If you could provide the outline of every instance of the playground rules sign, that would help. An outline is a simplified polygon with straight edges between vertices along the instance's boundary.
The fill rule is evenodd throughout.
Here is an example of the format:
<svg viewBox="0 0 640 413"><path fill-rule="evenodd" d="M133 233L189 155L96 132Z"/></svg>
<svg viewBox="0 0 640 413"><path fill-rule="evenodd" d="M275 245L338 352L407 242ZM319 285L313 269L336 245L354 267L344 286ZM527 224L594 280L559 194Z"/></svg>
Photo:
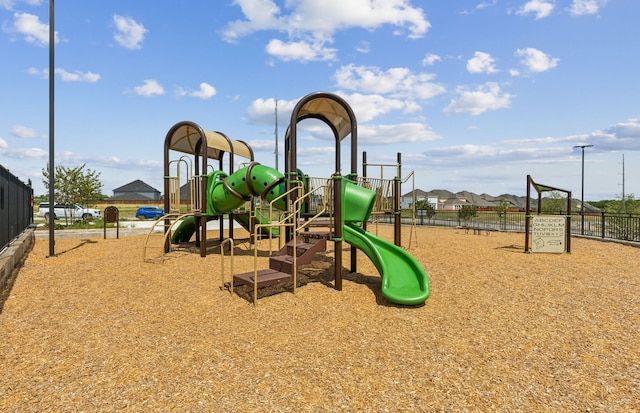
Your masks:
<svg viewBox="0 0 640 413"><path fill-rule="evenodd" d="M566 252L566 216L541 215L532 217L532 252L561 253Z"/></svg>

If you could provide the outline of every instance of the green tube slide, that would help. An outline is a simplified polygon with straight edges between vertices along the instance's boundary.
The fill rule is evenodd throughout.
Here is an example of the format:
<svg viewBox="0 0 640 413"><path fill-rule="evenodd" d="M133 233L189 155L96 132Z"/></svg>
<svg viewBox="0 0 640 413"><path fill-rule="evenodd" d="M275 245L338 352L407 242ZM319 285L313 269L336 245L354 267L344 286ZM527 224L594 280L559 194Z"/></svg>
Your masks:
<svg viewBox="0 0 640 413"><path fill-rule="evenodd" d="M207 216L216 216L231 212L239 207L253 196L258 196L270 203L286 191L286 183L282 174L275 169L254 162L229 175L221 171L214 171L208 174L207 193ZM182 221L173 233L171 243L188 242L195 231L195 220L191 217ZM283 211L285 208L285 199L280 199L273 206Z"/></svg>
<svg viewBox="0 0 640 413"><path fill-rule="evenodd" d="M367 232L360 227L360 223L368 219L372 209L375 196L375 192L357 185L351 181L343 180L343 208L344 214L343 237L346 242L363 251L375 266L382 278L382 294L391 302L404 305L418 305L424 303L429 296L429 277L418 261L406 251L396 245Z"/></svg>

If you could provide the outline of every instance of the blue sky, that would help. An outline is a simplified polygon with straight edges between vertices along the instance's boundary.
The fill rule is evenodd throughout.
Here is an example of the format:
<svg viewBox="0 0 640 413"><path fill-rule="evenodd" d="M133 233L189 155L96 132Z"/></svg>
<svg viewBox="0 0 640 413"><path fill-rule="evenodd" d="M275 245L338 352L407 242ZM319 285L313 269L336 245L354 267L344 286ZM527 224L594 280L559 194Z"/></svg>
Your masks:
<svg viewBox="0 0 640 413"><path fill-rule="evenodd" d="M218 1L172 0L100 1L60 0L55 3L55 153L56 165L81 166L100 172L105 194L138 178L162 191L163 141L171 126L185 119L251 144L259 163L275 166L275 104L278 100L280 150L290 111L301 97L313 91L331 91L345 98L358 117L360 162L362 151L367 151L368 163L395 163L397 151L402 153L403 178L414 172L416 188L525 195L527 173L537 182L573 191L575 199L581 192L581 152L574 145L593 144L585 152L585 199L612 199L622 194L624 156L625 193L640 196L640 56L638 52L640 2L633 0L488 0L427 1L405 0L230 0ZM36 194L45 194L41 172L49 158L48 122L49 2L39 0L0 0L0 163L23 180L32 179ZM300 125L298 166L311 176L329 176L333 171L334 145L327 129L307 120ZM394 176L394 168L383 168L385 179ZM403 185L403 192L411 191L412 180ZM345 157L343 171L348 171L349 160ZM368 175L381 175L378 167Z"/></svg>

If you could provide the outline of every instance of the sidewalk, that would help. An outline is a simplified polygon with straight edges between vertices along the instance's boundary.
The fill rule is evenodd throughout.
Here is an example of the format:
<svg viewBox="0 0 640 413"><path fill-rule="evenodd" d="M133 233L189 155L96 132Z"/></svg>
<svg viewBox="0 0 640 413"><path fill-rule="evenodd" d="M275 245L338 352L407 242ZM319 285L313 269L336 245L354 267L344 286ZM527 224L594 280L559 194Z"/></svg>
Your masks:
<svg viewBox="0 0 640 413"><path fill-rule="evenodd" d="M104 237L105 232L103 227L96 227L98 228L86 229L73 229L55 230L54 236L56 239L69 238L93 238ZM140 235L148 233L154 221L124 221L119 223L119 237L135 235ZM35 232L35 239L49 239L49 229L45 227L38 227ZM106 228L106 234L107 238L115 238L118 228L112 227L114 228ZM161 230L160 226L157 230Z"/></svg>
<svg viewBox="0 0 640 413"><path fill-rule="evenodd" d="M151 220L139 220L135 221L121 221L119 224L119 236L143 235L149 233L155 221ZM91 229L72 229L56 230L54 236L56 239L69 238L93 238L104 237L104 227L98 227ZM49 232L48 228L40 226L34 231L36 239L49 239ZM219 221L209 221L207 224L207 230L219 230L220 226ZM106 229L106 238L115 238L117 229L115 227ZM159 224L154 230L160 232L164 229ZM228 219L225 219L223 228L228 229ZM234 228L242 228L239 224L234 223Z"/></svg>

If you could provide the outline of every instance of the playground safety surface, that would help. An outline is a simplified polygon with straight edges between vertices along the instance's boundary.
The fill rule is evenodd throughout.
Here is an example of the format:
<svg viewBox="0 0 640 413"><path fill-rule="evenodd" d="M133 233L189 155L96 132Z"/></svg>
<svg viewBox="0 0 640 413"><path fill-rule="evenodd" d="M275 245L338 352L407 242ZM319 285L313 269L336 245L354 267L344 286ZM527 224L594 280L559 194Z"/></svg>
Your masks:
<svg viewBox="0 0 640 413"><path fill-rule="evenodd" d="M312 266L301 271L295 296L288 285L261 292L257 307L251 305L251 291L240 288L234 296L220 287L220 253L213 240L206 258L184 250L170 253L162 265L142 261L143 234L119 238L68 238L56 240L56 257L47 258L49 241L39 239L0 301L0 411L325 412L589 411L593 412L640 411L640 373L640 248L574 237L571 254L524 254L524 233L499 233L477 236L458 229L420 227L414 235L409 251L420 261L431 278L431 296L422 307L405 307L388 304L380 292L380 278L365 254L358 253L358 273L347 272L349 254L345 254L343 291L332 289L333 253L318 257ZM253 256L244 241L236 246L235 272L252 270ZM380 225L377 235L392 240L391 228ZM404 227L403 243L409 245L409 229ZM258 261L266 263L266 253Z"/></svg>

